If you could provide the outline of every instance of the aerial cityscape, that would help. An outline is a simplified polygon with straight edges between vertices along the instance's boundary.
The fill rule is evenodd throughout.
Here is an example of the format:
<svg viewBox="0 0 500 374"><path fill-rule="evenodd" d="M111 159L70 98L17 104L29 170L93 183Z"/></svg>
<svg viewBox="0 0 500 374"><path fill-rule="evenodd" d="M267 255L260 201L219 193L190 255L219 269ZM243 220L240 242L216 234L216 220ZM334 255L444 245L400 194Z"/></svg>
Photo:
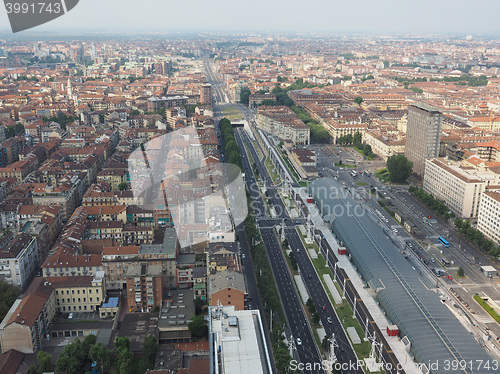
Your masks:
<svg viewBox="0 0 500 374"><path fill-rule="evenodd" d="M493 11L465 27L447 19L418 30L412 26L423 10L408 15L407 29L398 9L374 14L382 19L399 18L392 24L371 22L365 11L357 21L353 13L328 27L323 22L295 25L298 15L270 3L267 13L259 0L237 22L232 11L193 1L199 11L188 24L180 25L189 4L172 5L171 22L163 31L156 21L163 8L148 20L144 8L137 9L137 23L124 28L104 10L95 17L95 29L79 23L90 13L89 5L67 0L60 18L15 26L9 13L21 16L32 8L7 4L0 31L0 374L372 374L500 374L500 37L490 22ZM260 28L248 25L257 12L263 12ZM133 13L125 12L122 26L132 21Z"/></svg>

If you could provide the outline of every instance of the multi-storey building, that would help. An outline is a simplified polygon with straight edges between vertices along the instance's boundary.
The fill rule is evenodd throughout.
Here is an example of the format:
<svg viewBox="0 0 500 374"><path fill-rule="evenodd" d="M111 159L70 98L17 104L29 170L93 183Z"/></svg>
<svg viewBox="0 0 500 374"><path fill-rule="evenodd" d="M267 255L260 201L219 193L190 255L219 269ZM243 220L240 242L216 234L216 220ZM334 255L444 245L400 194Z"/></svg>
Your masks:
<svg viewBox="0 0 500 374"><path fill-rule="evenodd" d="M431 159L426 161L424 180L423 186L425 191L431 194L436 198L444 202L457 216L465 218L473 218L477 217L479 209L481 195L486 186L498 184L499 180L499 175L489 170L478 170L471 168L463 168L457 163L441 158L436 159Z"/></svg>
<svg viewBox="0 0 500 374"><path fill-rule="evenodd" d="M57 310L60 313L80 312L89 311L97 311L104 299L106 294L105 275L104 271L98 271L95 276L72 276L50 277L46 277L46 280L53 286L55 290Z"/></svg>
<svg viewBox="0 0 500 374"><path fill-rule="evenodd" d="M310 128L302 122L296 114L289 108L285 106L260 106L258 110L257 125L263 130L276 136L284 140L291 140L294 145L308 145L310 142Z"/></svg>
<svg viewBox="0 0 500 374"><path fill-rule="evenodd" d="M246 294L247 294L245 280L242 273L231 270L224 270L215 273L209 277L209 305L215 306L220 305L229 305L234 306L236 310L244 310L244 302Z"/></svg>
<svg viewBox="0 0 500 374"><path fill-rule="evenodd" d="M163 297L163 285L162 281L164 273L161 265L134 264L128 267L126 275L127 299L128 310L131 312L142 312L151 311L156 307L161 308Z"/></svg>
<svg viewBox="0 0 500 374"><path fill-rule="evenodd" d="M47 335L50 335L50 324L56 312L56 299L53 286L44 278L40 277L34 279L30 286L22 298L18 298L14 303L3 320L0 325L0 343L3 354L11 349L26 353L34 353L43 348Z"/></svg>
<svg viewBox="0 0 500 374"><path fill-rule="evenodd" d="M413 164L413 172L419 177L424 178L425 162L428 159L438 157L439 153L439 147L442 118L442 114L439 110L428 105L420 103L411 105L408 108L407 136L406 138L405 155Z"/></svg>
<svg viewBox="0 0 500 374"><path fill-rule="evenodd" d="M486 237L492 240L497 244L500 244L500 186L492 186L486 188L485 192L482 193L480 203L478 216L477 227Z"/></svg>
<svg viewBox="0 0 500 374"><path fill-rule="evenodd" d="M2 248L0 255L0 278L10 284L16 285L22 290L27 286L27 282L34 272L39 264L39 256L36 237L23 233L19 233L9 244Z"/></svg>
<svg viewBox="0 0 500 374"><path fill-rule="evenodd" d="M211 106L212 104L212 85L207 83L208 84L202 84L200 92L200 101L202 104Z"/></svg>

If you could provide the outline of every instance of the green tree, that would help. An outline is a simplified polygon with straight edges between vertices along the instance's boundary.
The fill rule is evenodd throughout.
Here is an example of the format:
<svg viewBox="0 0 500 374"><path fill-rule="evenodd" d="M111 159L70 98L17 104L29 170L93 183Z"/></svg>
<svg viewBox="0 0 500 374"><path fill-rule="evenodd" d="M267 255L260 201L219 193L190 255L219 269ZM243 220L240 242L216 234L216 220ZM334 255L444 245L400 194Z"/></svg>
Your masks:
<svg viewBox="0 0 500 374"><path fill-rule="evenodd" d="M345 137L345 144L352 144L353 142L353 135L351 134L347 134Z"/></svg>
<svg viewBox="0 0 500 374"><path fill-rule="evenodd" d="M203 310L203 308L206 304L206 301L202 300L200 297L196 297L196 298L194 301L195 307L195 311L196 315L202 314Z"/></svg>
<svg viewBox="0 0 500 374"><path fill-rule="evenodd" d="M19 294L19 291L17 287L9 284L1 279L0 282L0 318L2 321L9 310Z"/></svg>
<svg viewBox="0 0 500 374"><path fill-rule="evenodd" d="M31 364L28 370L28 374L38 374L39 372L39 371L36 365L33 364L32 366Z"/></svg>
<svg viewBox="0 0 500 374"><path fill-rule="evenodd" d="M37 358L39 367L41 372L51 372L52 370L52 365L51 361L52 357L49 353L43 351L39 351L37 354Z"/></svg>
<svg viewBox="0 0 500 374"><path fill-rule="evenodd" d="M396 183L401 183L406 181L411 174L413 166L413 163L407 159L404 155L400 154L398 155L394 155L389 158L387 162L387 168L389 172L389 178L391 182Z"/></svg>
<svg viewBox="0 0 500 374"><path fill-rule="evenodd" d="M325 350L327 350L330 344L328 339L329 339L328 335L325 335L321 343L322 348Z"/></svg>
<svg viewBox="0 0 500 374"><path fill-rule="evenodd" d="M354 104L355 103L359 106L364 101L362 97L361 96L357 96L354 100Z"/></svg>
<svg viewBox="0 0 500 374"><path fill-rule="evenodd" d="M118 352L124 351L128 351L130 346L130 341L128 337L117 337L114 344Z"/></svg>
<svg viewBox="0 0 500 374"><path fill-rule="evenodd" d="M193 316L191 320L188 325L189 330L192 336L196 337L197 338L203 338L208 336L208 328L206 324L205 325L203 316Z"/></svg>
<svg viewBox="0 0 500 374"><path fill-rule="evenodd" d="M97 362L99 366L100 370L100 374L104 374L109 373L114 363L115 363L116 357L115 353L111 350L107 349L103 344L104 343L99 343L99 344L92 346L89 352L89 357L92 362Z"/></svg>
<svg viewBox="0 0 500 374"><path fill-rule="evenodd" d="M354 135L352 139L353 145L358 148L362 148L362 137L361 133L357 131Z"/></svg>
<svg viewBox="0 0 500 374"><path fill-rule="evenodd" d="M370 145L366 144L363 148L363 154L368 157L372 157L373 155L372 147Z"/></svg>
<svg viewBox="0 0 500 374"><path fill-rule="evenodd" d="M312 314L312 319L311 317L313 324L319 324L320 318L318 313L316 312Z"/></svg>
<svg viewBox="0 0 500 374"><path fill-rule="evenodd" d="M120 191L123 191L128 189L128 184L125 182L120 182L122 183L118 184L118 187Z"/></svg>
<svg viewBox="0 0 500 374"><path fill-rule="evenodd" d="M240 103L243 104L248 105L249 103L249 97L251 93L249 89L247 88L243 88L240 93Z"/></svg>
<svg viewBox="0 0 500 374"><path fill-rule="evenodd" d="M457 270L457 276L459 277L463 277L465 276L465 272L463 268L461 267L460 266Z"/></svg>
<svg viewBox="0 0 500 374"><path fill-rule="evenodd" d="M148 364L148 368L153 368L154 366L156 355L158 348L158 343L157 339L154 335L150 335L146 337L146 338L143 345L143 357L147 363Z"/></svg>

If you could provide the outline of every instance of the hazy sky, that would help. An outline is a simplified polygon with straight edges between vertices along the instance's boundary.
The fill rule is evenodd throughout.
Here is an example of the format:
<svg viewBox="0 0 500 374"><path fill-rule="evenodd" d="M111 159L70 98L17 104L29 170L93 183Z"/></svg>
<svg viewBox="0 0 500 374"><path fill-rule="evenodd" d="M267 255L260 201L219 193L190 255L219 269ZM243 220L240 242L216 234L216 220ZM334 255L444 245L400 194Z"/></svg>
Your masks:
<svg viewBox="0 0 500 374"><path fill-rule="evenodd" d="M277 31L358 32L458 33L463 34L500 33L498 18L500 11L500 1L492 0L342 0L212 0L80 0L79 4L69 13L49 23L31 31L49 29L53 31L62 31L67 28L80 28L90 30L94 28L107 28L118 31L135 29L164 31ZM9 26L5 9L0 9L0 28L4 29Z"/></svg>

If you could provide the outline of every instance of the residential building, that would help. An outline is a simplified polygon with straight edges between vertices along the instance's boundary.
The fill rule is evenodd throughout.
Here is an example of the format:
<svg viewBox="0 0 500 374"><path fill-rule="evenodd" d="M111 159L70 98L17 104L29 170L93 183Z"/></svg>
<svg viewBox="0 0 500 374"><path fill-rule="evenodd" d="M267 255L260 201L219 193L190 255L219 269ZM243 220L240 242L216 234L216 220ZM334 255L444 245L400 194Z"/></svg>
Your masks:
<svg viewBox="0 0 500 374"><path fill-rule="evenodd" d="M332 138L332 142L336 143L338 138L351 134L350 135L354 136L358 131L362 136L362 140L364 137L364 135L368 128L367 124L360 121L354 121L350 123L340 122L336 119L329 119L322 122L323 127L328 131Z"/></svg>
<svg viewBox="0 0 500 374"><path fill-rule="evenodd" d="M394 155L401 154L405 154L405 137L403 133L394 134L386 131L382 131L378 129L371 129L366 131L364 136L364 140L366 144L371 146L372 152L378 156L386 163L388 158Z"/></svg>
<svg viewBox="0 0 500 374"><path fill-rule="evenodd" d="M480 202L477 225L478 230L482 232L486 237L494 241L497 245L500 244L500 186L490 186L482 193Z"/></svg>
<svg viewBox="0 0 500 374"><path fill-rule="evenodd" d="M3 353L13 349L26 354L31 353L35 353L43 348L44 342L50 334L50 324L56 312L56 299L53 286L43 277L38 277L32 282L22 298L18 298L14 303L3 320L0 325L0 344Z"/></svg>
<svg viewBox="0 0 500 374"><path fill-rule="evenodd" d="M443 158L431 159L426 161L423 187L425 191L431 194L436 198L442 201L458 216L464 218L474 218L478 216L481 196L487 185L492 185L499 184L500 180L498 174L490 170L479 170L468 167L461 167L460 163L447 160Z"/></svg>
<svg viewBox="0 0 500 374"><path fill-rule="evenodd" d="M46 277L46 280L53 286L55 290L57 310L60 313L80 312L91 311L97 311L102 303L106 294L105 274L104 271L98 271L95 276L72 276Z"/></svg>
<svg viewBox="0 0 500 374"><path fill-rule="evenodd" d="M310 128L302 122L298 116L289 108L285 106L260 106L258 110L257 121L258 127L267 132L283 140L287 139L292 141L294 145L308 145L310 142Z"/></svg>
<svg viewBox="0 0 500 374"><path fill-rule="evenodd" d="M192 268L193 289L194 293L194 298L199 298L204 301L207 299L207 269L204 265L199 267Z"/></svg>
<svg viewBox="0 0 500 374"><path fill-rule="evenodd" d="M160 308L162 306L163 294L163 283L162 281L164 273L161 265L135 264L128 267L126 275L127 299L127 305L129 312L140 312L151 311L156 307Z"/></svg>
<svg viewBox="0 0 500 374"><path fill-rule="evenodd" d="M25 233L20 233L7 245L3 247L0 253L0 278L10 284L17 286L22 290L26 287L28 281L39 265L39 254L37 245L37 241L35 237Z"/></svg>
<svg viewBox="0 0 500 374"><path fill-rule="evenodd" d="M408 108L408 116L405 153L406 157L413 163L413 171L418 177L423 178L427 159L438 157L439 153L440 135L443 115L439 110L426 104L412 104Z"/></svg>
<svg viewBox="0 0 500 374"><path fill-rule="evenodd" d="M206 84L202 84L200 92L200 101L202 104L211 106L212 104L212 85L207 83Z"/></svg>
<svg viewBox="0 0 500 374"><path fill-rule="evenodd" d="M242 273L231 270L223 270L209 276L209 305L215 306L218 305L229 305L234 306L236 310L244 310L244 302L247 291L244 277Z"/></svg>

